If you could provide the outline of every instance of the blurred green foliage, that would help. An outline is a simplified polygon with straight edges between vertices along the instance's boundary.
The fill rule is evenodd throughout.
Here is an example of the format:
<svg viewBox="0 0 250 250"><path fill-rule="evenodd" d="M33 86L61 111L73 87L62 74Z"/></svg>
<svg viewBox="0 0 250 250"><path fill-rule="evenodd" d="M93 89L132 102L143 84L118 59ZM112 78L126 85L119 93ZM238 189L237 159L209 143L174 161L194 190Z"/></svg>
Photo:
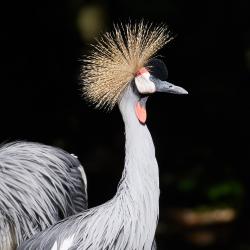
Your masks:
<svg viewBox="0 0 250 250"><path fill-rule="evenodd" d="M225 180L208 187L207 192L207 197L212 201L216 201L218 202L224 200L231 200L237 202L239 202L242 198L244 194L244 189L242 184L237 180Z"/></svg>
<svg viewBox="0 0 250 250"><path fill-rule="evenodd" d="M215 207L224 207L231 206L236 208L240 208L243 204L245 193L245 188L241 180L233 176L233 172L228 175L213 178L208 178L209 174L211 176L211 172L208 173L208 169L204 168L191 168L187 171L183 171L178 175L171 179L168 185L168 190L172 190L174 197L182 201L181 206L202 207L206 207L210 206Z"/></svg>

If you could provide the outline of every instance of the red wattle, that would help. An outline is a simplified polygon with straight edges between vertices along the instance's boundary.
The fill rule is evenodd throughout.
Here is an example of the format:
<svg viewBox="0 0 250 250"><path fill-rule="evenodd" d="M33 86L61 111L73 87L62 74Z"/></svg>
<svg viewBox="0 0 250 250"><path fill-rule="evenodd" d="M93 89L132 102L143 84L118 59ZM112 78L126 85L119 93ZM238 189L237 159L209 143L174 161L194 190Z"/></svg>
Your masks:
<svg viewBox="0 0 250 250"><path fill-rule="evenodd" d="M147 113L145 107L141 106L140 102L137 102L135 109L136 115L139 121L143 124L145 124L147 117Z"/></svg>

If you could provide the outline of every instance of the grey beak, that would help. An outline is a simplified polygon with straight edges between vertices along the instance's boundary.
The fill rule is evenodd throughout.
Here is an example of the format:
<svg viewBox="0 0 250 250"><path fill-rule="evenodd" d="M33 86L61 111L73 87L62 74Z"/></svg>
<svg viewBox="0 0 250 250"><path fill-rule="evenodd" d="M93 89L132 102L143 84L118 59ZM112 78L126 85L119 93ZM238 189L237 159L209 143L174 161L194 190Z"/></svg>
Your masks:
<svg viewBox="0 0 250 250"><path fill-rule="evenodd" d="M156 78L153 78L152 80L154 83L156 87L156 92L165 92L175 94L188 94L188 92L183 88L175 85L166 81L162 81Z"/></svg>

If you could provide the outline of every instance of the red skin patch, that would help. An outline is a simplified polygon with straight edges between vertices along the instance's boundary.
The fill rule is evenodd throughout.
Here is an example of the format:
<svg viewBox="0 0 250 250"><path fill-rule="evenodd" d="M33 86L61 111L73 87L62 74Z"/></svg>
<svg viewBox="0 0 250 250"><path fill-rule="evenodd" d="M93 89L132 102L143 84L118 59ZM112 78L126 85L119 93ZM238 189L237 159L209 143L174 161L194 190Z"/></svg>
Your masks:
<svg viewBox="0 0 250 250"><path fill-rule="evenodd" d="M141 106L140 102L137 102L135 109L136 113L136 115L139 121L143 124L145 124L147 118L147 114L146 109L142 106Z"/></svg>
<svg viewBox="0 0 250 250"><path fill-rule="evenodd" d="M137 102L135 109L136 115L139 121L143 124L147 123L146 122L147 117L147 113L145 107L144 107L139 103L141 102ZM140 68L135 74L136 78L138 76L144 75L142 74L148 73L148 70L144 67Z"/></svg>
<svg viewBox="0 0 250 250"><path fill-rule="evenodd" d="M135 74L136 76L143 75L143 74L148 72L148 70L144 67L142 67L142 68L138 70Z"/></svg>

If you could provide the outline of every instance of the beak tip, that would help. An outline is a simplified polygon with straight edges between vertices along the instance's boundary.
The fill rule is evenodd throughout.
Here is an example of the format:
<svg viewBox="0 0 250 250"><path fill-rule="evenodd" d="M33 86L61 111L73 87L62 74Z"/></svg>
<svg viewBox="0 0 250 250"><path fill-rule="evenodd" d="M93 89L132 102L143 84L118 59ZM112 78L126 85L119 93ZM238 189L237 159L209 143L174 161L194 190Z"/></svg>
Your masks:
<svg viewBox="0 0 250 250"><path fill-rule="evenodd" d="M187 91L183 88L179 86L177 86L173 84L166 81L163 81L156 79L155 83L156 87L156 91L161 92L165 92L174 94L187 95L188 93L188 91Z"/></svg>
<svg viewBox="0 0 250 250"><path fill-rule="evenodd" d="M178 87L178 93L182 95L186 95L189 94L188 91L181 87Z"/></svg>

